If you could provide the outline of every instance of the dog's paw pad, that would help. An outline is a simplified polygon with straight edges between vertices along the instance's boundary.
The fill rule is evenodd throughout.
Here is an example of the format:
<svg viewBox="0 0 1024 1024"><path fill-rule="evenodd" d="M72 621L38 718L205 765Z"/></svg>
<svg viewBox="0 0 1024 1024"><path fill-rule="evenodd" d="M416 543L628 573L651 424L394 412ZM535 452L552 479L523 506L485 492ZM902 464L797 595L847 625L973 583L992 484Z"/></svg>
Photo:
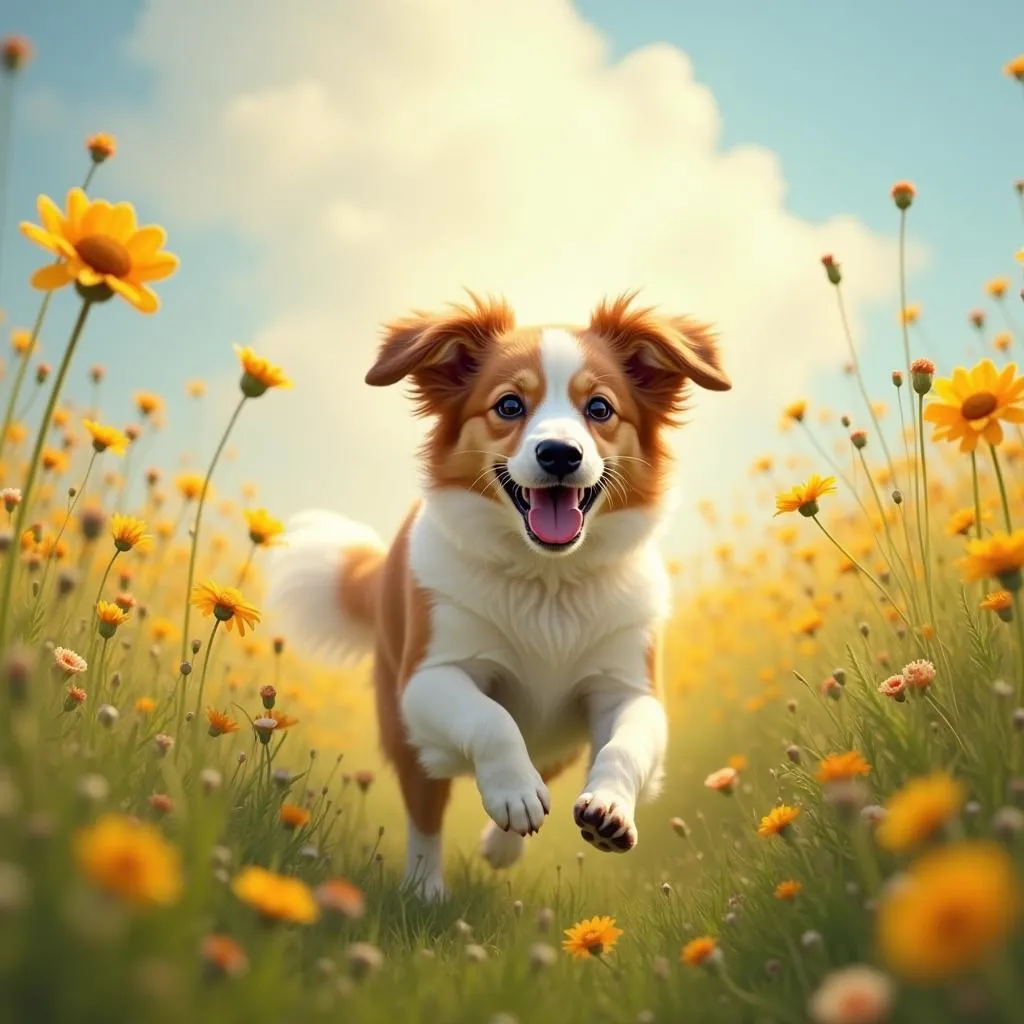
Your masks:
<svg viewBox="0 0 1024 1024"><path fill-rule="evenodd" d="M603 798L600 793L584 793L576 801L573 811L575 823L579 828L583 839L602 852L629 852L638 842L638 833L630 813L613 798Z"/></svg>

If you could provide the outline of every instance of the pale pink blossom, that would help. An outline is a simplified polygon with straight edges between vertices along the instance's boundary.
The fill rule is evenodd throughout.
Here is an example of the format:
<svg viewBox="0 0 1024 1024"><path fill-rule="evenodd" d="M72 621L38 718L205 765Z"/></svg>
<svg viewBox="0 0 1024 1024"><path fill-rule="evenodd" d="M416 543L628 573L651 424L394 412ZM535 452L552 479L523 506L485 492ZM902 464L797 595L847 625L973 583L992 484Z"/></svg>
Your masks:
<svg viewBox="0 0 1024 1024"><path fill-rule="evenodd" d="M816 1024L882 1024L890 1018L894 997L894 985L887 975L867 965L856 964L829 973L811 997L808 1008L811 1018Z"/></svg>
<svg viewBox="0 0 1024 1024"><path fill-rule="evenodd" d="M704 785L709 788L727 794L731 793L738 781L739 773L733 767L725 767L708 775L704 781Z"/></svg>
<svg viewBox="0 0 1024 1024"><path fill-rule="evenodd" d="M935 667L929 660L919 659L907 664L901 672L908 686L922 691L927 689L935 679L936 673Z"/></svg>

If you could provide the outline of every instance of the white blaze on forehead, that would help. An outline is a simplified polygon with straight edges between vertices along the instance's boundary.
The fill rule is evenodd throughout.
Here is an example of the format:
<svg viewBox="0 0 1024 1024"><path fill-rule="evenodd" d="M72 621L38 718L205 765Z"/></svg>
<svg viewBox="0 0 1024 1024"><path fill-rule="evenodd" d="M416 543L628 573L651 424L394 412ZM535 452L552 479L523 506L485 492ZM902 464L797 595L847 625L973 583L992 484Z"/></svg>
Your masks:
<svg viewBox="0 0 1024 1024"><path fill-rule="evenodd" d="M571 383L584 367L584 355L578 338L566 329L550 327L542 329L540 343L541 370L544 383L544 398L531 417L530 434L539 431L539 437L557 437L580 441L579 432L586 433L581 414L573 403L571 396Z"/></svg>
<svg viewBox="0 0 1024 1024"><path fill-rule="evenodd" d="M583 460L577 475L581 486L589 486L597 482L603 471L603 465L581 410L573 402L571 391L572 382L584 367L584 353L577 335L562 328L542 328L539 347L544 396L537 408L528 410L528 424L519 451L508 461L508 468L514 480L522 486L543 485L547 476L536 462L536 445L543 440L560 440L574 442L583 450Z"/></svg>

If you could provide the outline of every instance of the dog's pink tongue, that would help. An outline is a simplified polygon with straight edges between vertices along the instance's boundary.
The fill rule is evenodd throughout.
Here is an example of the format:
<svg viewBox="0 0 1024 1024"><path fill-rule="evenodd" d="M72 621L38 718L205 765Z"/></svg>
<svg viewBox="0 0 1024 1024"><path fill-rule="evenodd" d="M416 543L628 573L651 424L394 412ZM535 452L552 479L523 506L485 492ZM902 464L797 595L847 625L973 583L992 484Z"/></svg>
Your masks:
<svg viewBox="0 0 1024 1024"><path fill-rule="evenodd" d="M574 540L582 530L584 517L579 505L582 496L579 489L567 487L531 488L528 492L530 506L528 514L528 523L531 530L538 539L547 544L565 544Z"/></svg>

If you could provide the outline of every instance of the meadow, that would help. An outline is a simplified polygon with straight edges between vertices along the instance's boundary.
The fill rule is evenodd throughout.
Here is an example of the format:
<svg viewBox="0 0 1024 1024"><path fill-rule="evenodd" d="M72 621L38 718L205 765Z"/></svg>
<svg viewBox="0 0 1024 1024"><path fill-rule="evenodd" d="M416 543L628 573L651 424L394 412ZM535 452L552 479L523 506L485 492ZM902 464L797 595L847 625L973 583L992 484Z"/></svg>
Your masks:
<svg viewBox="0 0 1024 1024"><path fill-rule="evenodd" d="M821 287L835 292L837 326L849 344L850 414L780 397L780 441L753 465L743 511L701 502L717 572L695 560L673 565L677 606L667 632L666 693L674 734L666 794L639 814L640 844L628 857L604 857L585 845L570 822L578 772L555 784L553 813L517 868L495 875L474 853L484 816L471 782L457 787L449 848L450 900L427 905L398 890L404 839L396 785L376 753L367 666L340 671L300 660L260 612L265 549L281 541L282 522L253 502L254 489L221 494L217 475L237 423L260 413L290 381L283 368L240 346L237 408L192 472L145 465L146 438L162 425L164 395L135 393L136 422L118 427L104 418L101 331L106 303L127 303L139 312L140 346L164 278L182 272L165 228L138 224L131 204L103 199L103 164L118 157L115 138L97 133L83 148L84 183L17 214L22 244L38 248L40 269L23 285L39 300L34 324L3 324L11 342L0 391L0 909L0 1021L402 1022L814 1022L820 1024L1019 1019L1024 999L1024 379L1011 359L1024 340L1024 251L991 254L997 274L979 287L985 305L965 313L977 361L941 368L922 356L927 318L906 296L903 241L919 197L909 181L889 189L900 244L900 303L890 379L865 379L844 308L842 254L822 255ZM0 42L3 101L9 105L33 50L26 39ZM45 329L54 303L78 309L72 335L57 341ZM1008 175L1007 216L1024 216L1024 184ZM1024 88L1024 55L1005 67L1009 88ZM204 401L200 365L188 392Z"/></svg>

